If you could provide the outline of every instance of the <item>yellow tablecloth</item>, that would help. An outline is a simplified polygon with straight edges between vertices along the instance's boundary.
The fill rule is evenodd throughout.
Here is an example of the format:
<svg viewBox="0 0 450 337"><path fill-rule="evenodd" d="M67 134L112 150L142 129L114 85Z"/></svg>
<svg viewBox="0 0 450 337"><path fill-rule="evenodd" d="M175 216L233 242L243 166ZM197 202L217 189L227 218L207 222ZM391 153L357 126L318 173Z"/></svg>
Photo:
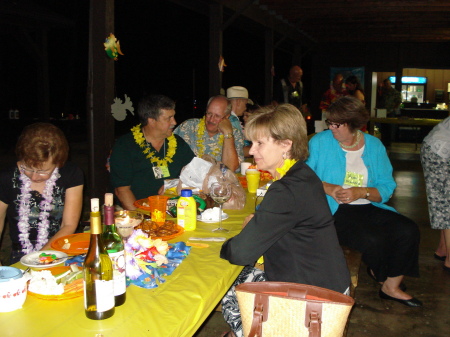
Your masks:
<svg viewBox="0 0 450 337"><path fill-rule="evenodd" d="M166 282L155 289L143 289L132 285L127 288L127 299L125 304L117 308L113 317L102 321L96 321L85 318L83 298L60 301L47 301L28 296L23 308L9 313L0 313L1 336L97 336L107 337L114 336L137 336L170 337L192 336L218 303L242 269L242 267L233 265L219 257L222 242L207 242L210 246L206 248L192 248L189 255L174 272L171 276L166 277ZM214 233L210 231L219 225L198 222L196 231L186 232L170 242L187 241L192 236L220 236L231 237L239 233L244 217L254 211L255 195L249 193L244 210L224 210L230 217L222 223L225 228L230 229L229 233ZM16 267L24 269L26 268L17 262Z"/></svg>

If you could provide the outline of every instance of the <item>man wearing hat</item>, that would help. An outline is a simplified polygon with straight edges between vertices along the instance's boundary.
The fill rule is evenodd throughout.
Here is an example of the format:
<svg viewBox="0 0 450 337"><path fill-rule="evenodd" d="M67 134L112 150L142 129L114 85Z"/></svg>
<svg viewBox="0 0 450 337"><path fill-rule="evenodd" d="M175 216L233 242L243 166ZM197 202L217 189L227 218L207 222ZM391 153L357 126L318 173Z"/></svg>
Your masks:
<svg viewBox="0 0 450 337"><path fill-rule="evenodd" d="M248 91L245 87L239 86L233 86L227 89L227 96L230 101L232 106L232 110L231 114L237 117L241 117L246 109L246 105L248 102Z"/></svg>

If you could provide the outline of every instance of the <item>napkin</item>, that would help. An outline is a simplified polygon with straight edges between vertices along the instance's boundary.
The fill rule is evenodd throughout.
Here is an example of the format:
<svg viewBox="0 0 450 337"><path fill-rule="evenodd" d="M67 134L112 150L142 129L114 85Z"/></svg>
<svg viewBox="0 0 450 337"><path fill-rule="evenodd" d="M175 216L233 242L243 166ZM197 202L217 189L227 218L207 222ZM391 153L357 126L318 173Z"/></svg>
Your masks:
<svg viewBox="0 0 450 337"><path fill-rule="evenodd" d="M201 220L212 221L219 221L220 208L219 207L215 207L205 210L201 215ZM222 210L222 219L225 215L225 214Z"/></svg>

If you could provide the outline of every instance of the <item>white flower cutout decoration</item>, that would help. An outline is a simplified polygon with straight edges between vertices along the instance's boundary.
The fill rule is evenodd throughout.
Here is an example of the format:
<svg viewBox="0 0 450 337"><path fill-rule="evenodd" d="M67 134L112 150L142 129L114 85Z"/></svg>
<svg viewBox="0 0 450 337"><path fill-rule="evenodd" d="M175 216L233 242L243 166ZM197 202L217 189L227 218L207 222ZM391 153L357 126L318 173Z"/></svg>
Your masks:
<svg viewBox="0 0 450 337"><path fill-rule="evenodd" d="M125 99L124 103L120 98L114 98L114 102L111 106L111 112L113 116L117 121L124 121L127 115L127 110L132 114L134 115L134 109L133 104L128 96L125 93Z"/></svg>

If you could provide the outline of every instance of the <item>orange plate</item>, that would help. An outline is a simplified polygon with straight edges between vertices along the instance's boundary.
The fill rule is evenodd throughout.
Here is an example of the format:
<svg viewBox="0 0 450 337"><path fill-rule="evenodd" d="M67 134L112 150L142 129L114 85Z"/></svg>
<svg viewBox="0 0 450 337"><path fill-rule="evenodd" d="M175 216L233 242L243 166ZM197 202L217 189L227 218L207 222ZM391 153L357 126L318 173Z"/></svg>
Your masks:
<svg viewBox="0 0 450 337"><path fill-rule="evenodd" d="M51 243L51 247L56 250L64 252L69 255L78 255L82 254L87 253L89 245L90 239L90 233L77 233L79 234L74 234L66 236L59 238ZM69 249L64 249L62 248L65 243L65 239L68 239L69 243L71 244Z"/></svg>
<svg viewBox="0 0 450 337"><path fill-rule="evenodd" d="M158 237L153 236L151 237L153 240L158 239L162 239L163 241L167 241L179 236L183 234L184 232L184 228L178 225L176 225L178 230L178 232L174 234L166 236ZM135 230L138 229L143 229L139 227L141 226L140 225L136 227Z"/></svg>
<svg viewBox="0 0 450 337"><path fill-rule="evenodd" d="M150 211L149 202L148 198L144 198L144 199L137 200L134 202L134 206L141 209L148 211ZM144 203L148 205L146 207L144 204Z"/></svg>
<svg viewBox="0 0 450 337"><path fill-rule="evenodd" d="M81 296L84 294L84 290L82 287L81 289L75 292L67 293L66 292L60 295L45 295L34 293L28 290L28 294L37 298L45 300L66 300L76 298ZM71 268L68 266L58 266L56 267L45 269L40 269L39 271L43 270L47 270L51 271L52 275L57 275L62 273L65 272ZM75 280L78 281L79 283L79 280Z"/></svg>

